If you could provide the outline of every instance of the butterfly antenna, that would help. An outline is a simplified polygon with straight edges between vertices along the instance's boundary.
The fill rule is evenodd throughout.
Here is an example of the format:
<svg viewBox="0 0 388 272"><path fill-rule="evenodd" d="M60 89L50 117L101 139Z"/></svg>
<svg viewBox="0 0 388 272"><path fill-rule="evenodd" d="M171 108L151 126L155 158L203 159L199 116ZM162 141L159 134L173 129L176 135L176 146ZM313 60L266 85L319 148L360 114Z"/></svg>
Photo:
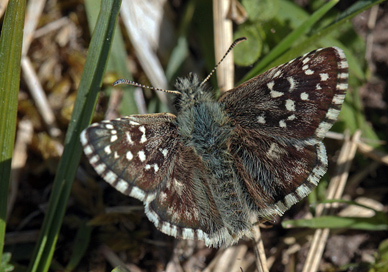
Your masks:
<svg viewBox="0 0 388 272"><path fill-rule="evenodd" d="M178 94L181 95L181 92L180 92L176 90L170 90L162 89L150 86L148 86L141 84L138 83L127 79L119 79L113 83L113 86L121 85L123 84L135 86L143 88L152 89L150 90L160 91L168 93Z"/></svg>
<svg viewBox="0 0 388 272"><path fill-rule="evenodd" d="M200 85L201 86L206 82L207 82L210 77L211 77L218 67L226 57L233 49L236 45L243 41L247 40L247 38L246 37L243 37L236 39L231 45L222 58L215 66L211 72L209 74L202 82Z"/></svg>

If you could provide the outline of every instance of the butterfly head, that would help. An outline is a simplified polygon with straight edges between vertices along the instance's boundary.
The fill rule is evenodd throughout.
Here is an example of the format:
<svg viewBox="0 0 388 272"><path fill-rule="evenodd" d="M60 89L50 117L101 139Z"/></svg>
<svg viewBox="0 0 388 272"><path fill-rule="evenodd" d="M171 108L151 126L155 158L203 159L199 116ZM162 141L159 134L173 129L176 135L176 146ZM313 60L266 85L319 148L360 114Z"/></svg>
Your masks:
<svg viewBox="0 0 388 272"><path fill-rule="evenodd" d="M202 85L196 74L191 73L185 78L178 78L175 86L180 94L177 98L177 107L179 111L182 109L192 106L196 104L208 101L212 101L213 96L211 91Z"/></svg>

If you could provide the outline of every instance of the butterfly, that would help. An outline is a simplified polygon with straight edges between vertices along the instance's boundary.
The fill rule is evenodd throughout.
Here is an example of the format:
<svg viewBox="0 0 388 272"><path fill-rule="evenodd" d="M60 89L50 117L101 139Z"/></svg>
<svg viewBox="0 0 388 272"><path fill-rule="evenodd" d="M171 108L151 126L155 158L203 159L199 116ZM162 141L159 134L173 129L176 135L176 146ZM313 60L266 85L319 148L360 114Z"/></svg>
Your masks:
<svg viewBox="0 0 388 272"><path fill-rule="evenodd" d="M338 117L348 86L348 65L344 52L335 46L316 50L267 71L224 93L219 99L215 99L212 91L192 73L186 78L178 78L176 85L178 115L165 113L134 115L93 124L82 132L81 141L87 158L98 174L121 193L141 200L144 204L147 217L163 233L179 238L202 240L206 245L215 247L232 245L244 236L252 236L253 223L280 215L311 192L327 170L327 157L323 139Z"/></svg>

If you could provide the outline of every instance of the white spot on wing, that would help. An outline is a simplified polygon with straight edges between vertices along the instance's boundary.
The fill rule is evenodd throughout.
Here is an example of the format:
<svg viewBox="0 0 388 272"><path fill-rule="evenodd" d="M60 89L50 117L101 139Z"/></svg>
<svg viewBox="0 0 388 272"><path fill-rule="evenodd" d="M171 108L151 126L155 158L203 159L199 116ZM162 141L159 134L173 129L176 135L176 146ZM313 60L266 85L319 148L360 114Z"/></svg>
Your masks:
<svg viewBox="0 0 388 272"><path fill-rule="evenodd" d="M302 62L304 64L305 64L311 60L309 59L311 58L307 57L303 59Z"/></svg>
<svg viewBox="0 0 388 272"><path fill-rule="evenodd" d="M327 111L326 117L329 119L336 120L336 119L338 116L340 112L339 110L333 108L329 108L328 113Z"/></svg>
<svg viewBox="0 0 388 272"><path fill-rule="evenodd" d="M95 166L95 169L98 174L102 174L106 169L107 168L106 165L101 163L101 164Z"/></svg>
<svg viewBox="0 0 388 272"><path fill-rule="evenodd" d="M286 119L289 120L291 121L296 119L296 115L294 114L291 115Z"/></svg>
<svg viewBox="0 0 388 272"><path fill-rule="evenodd" d="M146 156L144 152L145 151L139 151L138 154L138 156L141 162L144 162L146 160Z"/></svg>
<svg viewBox="0 0 388 272"><path fill-rule="evenodd" d="M127 140L130 145L133 145L134 143L132 139L131 140L131 136L129 132L127 131L125 132Z"/></svg>
<svg viewBox="0 0 388 272"><path fill-rule="evenodd" d="M140 126L139 129L139 130L143 133L141 138L140 143L143 143L147 141L146 135L145 131L146 131L144 126Z"/></svg>
<svg viewBox="0 0 388 272"><path fill-rule="evenodd" d="M93 153L93 149L88 145L84 147L84 153L87 155L89 155Z"/></svg>
<svg viewBox="0 0 388 272"><path fill-rule="evenodd" d="M329 74L327 73L320 73L321 81L325 81L329 78Z"/></svg>
<svg viewBox="0 0 388 272"><path fill-rule="evenodd" d="M140 123L130 120L129 123L131 125L135 126L140 125Z"/></svg>
<svg viewBox="0 0 388 272"><path fill-rule="evenodd" d="M278 159L280 158L282 154L286 153L286 151L280 147L276 143L272 143L269 149L266 154L267 154L267 156L273 159Z"/></svg>
<svg viewBox="0 0 388 272"><path fill-rule="evenodd" d="M118 138L118 136L116 135L112 135L110 139L110 142L115 142Z"/></svg>
<svg viewBox="0 0 388 272"><path fill-rule="evenodd" d="M348 64L347 61L341 60L343 61L340 61L338 65L340 67L338 68L344 69L348 68Z"/></svg>
<svg viewBox="0 0 388 272"><path fill-rule="evenodd" d="M104 178L107 182L112 184L116 181L118 177L114 172L110 171L109 170L106 174L105 172Z"/></svg>
<svg viewBox="0 0 388 272"><path fill-rule="evenodd" d="M314 71L310 69L306 70L305 73L306 75L310 75L314 74Z"/></svg>
<svg viewBox="0 0 388 272"><path fill-rule="evenodd" d="M168 149L165 149L161 150L161 151L164 157L166 157L168 153Z"/></svg>
<svg viewBox="0 0 388 272"><path fill-rule="evenodd" d="M272 91L274 86L274 81L270 81L272 82L267 83L267 87Z"/></svg>
<svg viewBox="0 0 388 272"><path fill-rule="evenodd" d="M319 138L323 138L332 125L333 124L328 123L324 121L322 121L319 125L317 129L316 130L316 134Z"/></svg>
<svg viewBox="0 0 388 272"><path fill-rule="evenodd" d="M280 97L284 95L284 93L276 91L273 91L273 89L270 93L271 97L274 98Z"/></svg>
<svg viewBox="0 0 388 272"><path fill-rule="evenodd" d="M257 119L258 123L263 124L267 123L266 122L264 114L263 114L257 117Z"/></svg>
<svg viewBox="0 0 388 272"><path fill-rule="evenodd" d="M279 126L283 128L286 128L287 126L284 120L280 120L279 122Z"/></svg>
<svg viewBox="0 0 388 272"><path fill-rule="evenodd" d="M86 130L83 130L80 136L81 142L83 146L84 144L84 146L88 144L88 141L86 135Z"/></svg>
<svg viewBox="0 0 388 272"><path fill-rule="evenodd" d="M145 192L137 187L133 187L130 194L131 196L136 198L142 201L144 201L146 196ZM128 188L128 183L126 183L126 184ZM122 190L121 192L123 192Z"/></svg>
<svg viewBox="0 0 388 272"><path fill-rule="evenodd" d="M95 155L89 159L89 161L92 165L98 162L99 158L99 156L97 155Z"/></svg>
<svg viewBox="0 0 388 272"><path fill-rule="evenodd" d="M295 102L293 100L289 99L288 100L287 98L286 103L285 105L287 110L290 111L295 111Z"/></svg>
<svg viewBox="0 0 388 272"><path fill-rule="evenodd" d="M126 153L126 157L128 161L131 161L133 159L133 155L131 151L129 151Z"/></svg>
<svg viewBox="0 0 388 272"><path fill-rule="evenodd" d="M110 145L107 145L104 149L105 153L107 154L111 154L111 150Z"/></svg>
<svg viewBox="0 0 388 272"><path fill-rule="evenodd" d="M296 83L293 77L287 77L288 82L290 83L290 87L289 92L291 92L295 89L296 85Z"/></svg>
<svg viewBox="0 0 388 272"><path fill-rule="evenodd" d="M281 76L282 72L280 69L278 70L277 70L274 76L275 78Z"/></svg>
<svg viewBox="0 0 388 272"><path fill-rule="evenodd" d="M172 225L171 224L167 222L163 222L161 227L161 231L166 234L173 236L173 237L177 237L178 233L178 230L176 226Z"/></svg>
<svg viewBox="0 0 388 272"><path fill-rule="evenodd" d="M301 100L305 100L305 101L309 100L309 96L306 92L302 92L304 93L301 93L300 98L301 96Z"/></svg>
<svg viewBox="0 0 388 272"><path fill-rule="evenodd" d="M337 89L340 90L347 90L348 86L348 84L346 83L339 83L341 84L337 84Z"/></svg>
<svg viewBox="0 0 388 272"><path fill-rule="evenodd" d="M145 205L145 212L149 220L155 224L155 225L159 225L159 217L154 211L150 210L150 209L149 205Z"/></svg>
<svg viewBox="0 0 388 272"><path fill-rule="evenodd" d="M339 94L335 95L333 99L333 103L338 105L343 103L345 96L344 94Z"/></svg>
<svg viewBox="0 0 388 272"><path fill-rule="evenodd" d="M154 172L156 173L157 171L158 173L159 167L156 163L151 165L149 164L148 163L145 167L146 170L148 170L152 168L154 168Z"/></svg>
<svg viewBox="0 0 388 272"><path fill-rule="evenodd" d="M194 237L194 233L193 229L183 228L182 230L182 234L183 238L188 239L193 239Z"/></svg>

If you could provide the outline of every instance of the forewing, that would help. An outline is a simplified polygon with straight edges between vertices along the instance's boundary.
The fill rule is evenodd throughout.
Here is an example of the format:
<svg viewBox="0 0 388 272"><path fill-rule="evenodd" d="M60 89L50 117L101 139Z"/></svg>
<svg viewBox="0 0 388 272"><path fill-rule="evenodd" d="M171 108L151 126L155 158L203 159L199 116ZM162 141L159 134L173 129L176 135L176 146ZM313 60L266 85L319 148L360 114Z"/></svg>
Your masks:
<svg viewBox="0 0 388 272"><path fill-rule="evenodd" d="M322 139L336 120L343 102L347 88L348 66L343 50L333 47L313 51L301 57L295 59L287 63L271 69L260 75L227 92L219 101L225 104L225 109L236 123L245 128L258 130L268 135L304 139L312 137Z"/></svg>
<svg viewBox="0 0 388 272"><path fill-rule="evenodd" d="M262 217L270 217L274 215L280 215L291 206L310 193L327 170L327 158L325 148L321 141L337 118L347 90L348 66L344 53L339 48L324 48L309 53L280 66L274 68L227 92L219 101L223 104L235 127L234 132L229 144L229 149L234 158L242 182L246 188L246 193L252 210Z"/></svg>
<svg viewBox="0 0 388 272"><path fill-rule="evenodd" d="M151 115L134 115L94 124L82 132L81 139L87 158L98 174L119 191L126 195L134 197L144 202L146 215L162 232L180 238L204 240L208 246L218 246L225 243L231 243L234 239L225 228L208 185L209 173L199 156L194 152L193 148L185 145L180 141L174 115L168 114L153 114Z"/></svg>
<svg viewBox="0 0 388 272"><path fill-rule="evenodd" d="M171 114L153 114L151 115L134 115L94 124L82 132L81 139L87 158L98 174L102 176L105 180L122 193L136 198L142 201L147 202L151 201L155 196L159 187L162 186L164 179L168 174L171 166L170 162L175 156L177 145L177 128L175 122L175 116Z"/></svg>

